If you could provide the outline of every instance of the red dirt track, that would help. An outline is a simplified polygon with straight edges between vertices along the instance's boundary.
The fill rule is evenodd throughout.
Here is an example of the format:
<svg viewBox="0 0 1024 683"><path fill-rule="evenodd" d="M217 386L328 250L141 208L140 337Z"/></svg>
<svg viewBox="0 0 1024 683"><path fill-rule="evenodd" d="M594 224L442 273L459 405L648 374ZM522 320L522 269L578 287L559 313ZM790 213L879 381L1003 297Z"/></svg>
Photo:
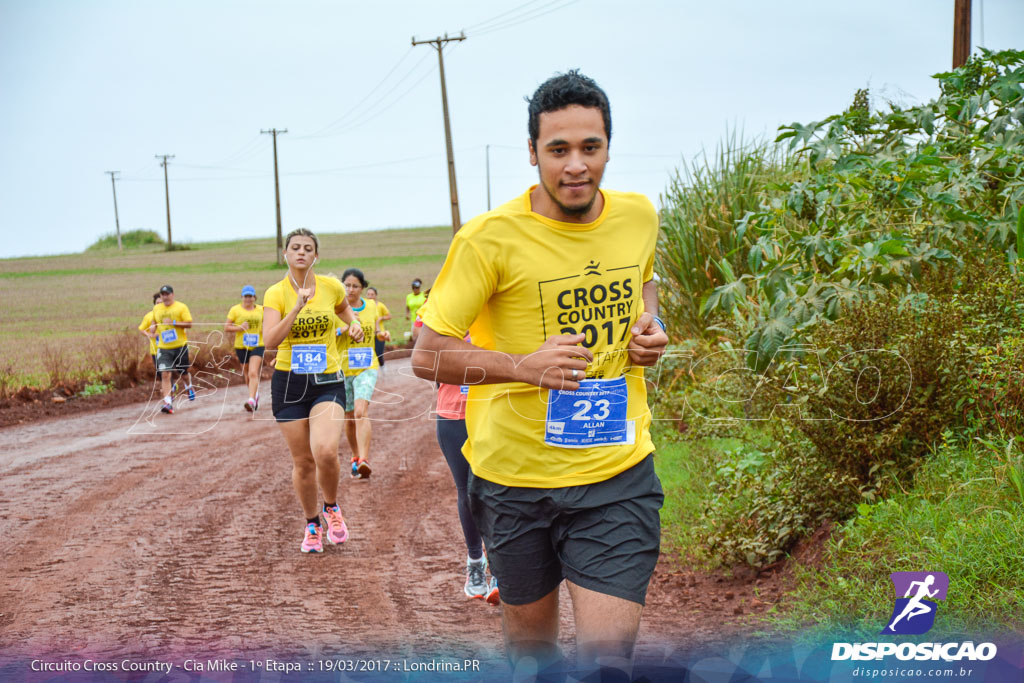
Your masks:
<svg viewBox="0 0 1024 683"><path fill-rule="evenodd" d="M173 417L156 413L157 403L138 403L2 429L0 435L0 651L6 659L47 655L113 659L129 656L256 658L265 654L311 658L334 655L475 657L499 665L503 658L499 609L465 599L461 593L464 557L453 482L435 440L430 414L434 387L412 376L407 359L389 362L375 393L371 480L351 481L344 472L339 498L351 531L350 541L315 557L299 554L303 518L291 485L291 461L269 409L269 385L263 385L264 405L255 419L241 409L245 388L208 389L193 403L184 400ZM652 583L640 635L640 651L660 651L665 645L719 642L744 630L722 622L765 610L778 582L762 586L760 600L753 597L754 584L679 571L663 561ZM570 652L573 635L571 609L564 590L562 638ZM346 464L350 453L343 437L340 456Z"/></svg>

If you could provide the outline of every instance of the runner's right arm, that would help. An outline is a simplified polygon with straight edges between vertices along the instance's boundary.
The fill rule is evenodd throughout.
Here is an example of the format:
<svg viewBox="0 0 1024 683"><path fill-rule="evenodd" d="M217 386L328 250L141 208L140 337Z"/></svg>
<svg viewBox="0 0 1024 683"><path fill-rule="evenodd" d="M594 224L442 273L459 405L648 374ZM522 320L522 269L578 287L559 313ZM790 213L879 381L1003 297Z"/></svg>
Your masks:
<svg viewBox="0 0 1024 683"><path fill-rule="evenodd" d="M275 308L268 306L264 306L264 343L267 350L276 349L289 333L296 317L305 305L312 294L312 289L299 289L295 305L282 319L280 311Z"/></svg>
<svg viewBox="0 0 1024 683"><path fill-rule="evenodd" d="M572 370L578 370L579 380L584 377L588 363L593 360L593 353L580 345L586 337L582 334L550 336L535 352L528 354L511 354L483 349L458 338L441 335L424 324L420 333L411 361L415 376L428 380L450 384L490 384L510 382L521 382L549 389L576 391L580 383L572 378Z"/></svg>

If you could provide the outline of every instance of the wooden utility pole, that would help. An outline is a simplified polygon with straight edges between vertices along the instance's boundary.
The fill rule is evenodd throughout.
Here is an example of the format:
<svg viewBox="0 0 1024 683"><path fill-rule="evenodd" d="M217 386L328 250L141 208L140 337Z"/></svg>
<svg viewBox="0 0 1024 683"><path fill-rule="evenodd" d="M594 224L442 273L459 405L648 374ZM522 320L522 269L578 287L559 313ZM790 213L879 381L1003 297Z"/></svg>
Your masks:
<svg viewBox="0 0 1024 683"><path fill-rule="evenodd" d="M260 130L261 134L271 134L273 139L274 168L275 184L276 224L277 230L277 255L276 259L278 267L283 265L283 246L282 227L279 186L278 173L278 165L276 139L277 135L287 133L287 129L279 130L273 128L269 130Z"/></svg>
<svg viewBox="0 0 1024 683"><path fill-rule="evenodd" d="M487 197L487 208L489 212L491 209L491 198L490 183L489 160L489 149L490 145L489 144L485 146L486 162L486 175Z"/></svg>
<svg viewBox="0 0 1024 683"><path fill-rule="evenodd" d="M453 234L458 231L461 226L459 211L452 143L443 60L443 46L449 42L466 40L463 32L460 36L449 38L446 33L443 38L439 37L432 40L418 41L413 36L411 45L429 44L437 50L440 68L441 91L446 141L449 181L450 188Z"/></svg>
<svg viewBox="0 0 1024 683"><path fill-rule="evenodd" d="M955 0L954 17L953 54L952 67L956 68L965 65L971 51L971 0Z"/></svg>
<svg viewBox="0 0 1024 683"><path fill-rule="evenodd" d="M169 196L168 173L167 169L168 163L168 159L173 159L175 155L155 155L155 158L162 160L160 165L164 168L165 182L165 195L167 219L167 242L166 251L172 251L172 243L171 220L169 202Z"/></svg>
<svg viewBox="0 0 1024 683"><path fill-rule="evenodd" d="M117 239L118 249L122 251L122 245L121 236L119 228L119 222L116 196L115 175L120 171L106 171L111 177L112 184L115 215L115 222Z"/></svg>

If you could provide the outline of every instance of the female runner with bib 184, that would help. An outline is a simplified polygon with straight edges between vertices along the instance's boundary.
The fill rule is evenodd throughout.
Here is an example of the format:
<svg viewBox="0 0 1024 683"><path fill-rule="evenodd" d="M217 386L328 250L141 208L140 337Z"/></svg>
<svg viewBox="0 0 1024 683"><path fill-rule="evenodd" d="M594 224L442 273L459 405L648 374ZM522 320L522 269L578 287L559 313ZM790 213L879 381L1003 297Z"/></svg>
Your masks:
<svg viewBox="0 0 1024 683"><path fill-rule="evenodd" d="M347 333L357 340L362 340L363 330L347 301L343 287L337 279L313 274L313 267L318 259L318 240L310 230L297 229L287 235L284 254L289 269L286 277L268 289L264 297L264 341L266 349L278 349L271 385L272 411L293 458L292 482L305 516L306 524L301 549L304 553L323 553L324 534L317 505L318 483L324 499L322 511L327 525L326 540L338 545L348 539L348 531L337 500L340 471L338 448L344 418L345 386L335 342L335 315L348 325Z"/></svg>

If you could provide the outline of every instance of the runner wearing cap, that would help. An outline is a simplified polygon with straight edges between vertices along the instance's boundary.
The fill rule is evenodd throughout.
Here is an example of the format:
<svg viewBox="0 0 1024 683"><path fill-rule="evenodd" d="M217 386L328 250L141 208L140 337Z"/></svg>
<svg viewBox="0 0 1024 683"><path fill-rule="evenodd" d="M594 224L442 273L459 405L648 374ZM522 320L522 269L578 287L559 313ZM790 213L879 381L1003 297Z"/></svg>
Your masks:
<svg viewBox="0 0 1024 683"><path fill-rule="evenodd" d="M363 338L363 330L347 301L342 285L336 278L314 275L313 268L318 259L318 240L308 229L296 229L286 236L284 254L288 267L287 275L265 292L263 325L265 348L278 350L271 385L272 411L292 456L292 483L305 516L305 532L300 548L303 553L322 553L325 534L319 518L322 511L327 525L326 541L335 545L346 541L349 533L337 501L340 471L338 449L344 417L345 385L335 339L336 320L340 317L348 326L347 334L357 341ZM323 495L323 508L318 510L318 486Z"/></svg>
<svg viewBox="0 0 1024 683"><path fill-rule="evenodd" d="M415 341L418 335L418 330L415 325L417 313L420 308L426 300L426 294L421 292L422 282L418 277L411 282L411 291L406 297L406 317L410 322L411 328L411 338Z"/></svg>
<svg viewBox="0 0 1024 683"><path fill-rule="evenodd" d="M385 304L378 299L378 290L371 286L366 288L364 297L375 302L378 310L381 330L384 330L384 323L392 318L389 310ZM383 374L385 361L383 357L386 342L382 339L376 338L374 344L375 354Z"/></svg>
<svg viewBox="0 0 1024 683"><path fill-rule="evenodd" d="M345 377L346 416L346 436L352 452L351 466L351 477L368 480L371 470L368 460L372 428L368 414L369 406L378 376L378 363L374 350L374 340L390 341L390 334L380 328L380 319L376 301L361 296L367 284L361 269L349 268L342 274L342 282L345 287L348 303L357 314L363 333L362 339L358 341L345 334L338 334L338 348Z"/></svg>
<svg viewBox="0 0 1024 683"><path fill-rule="evenodd" d="M155 333L157 341L157 369L161 376L161 386L163 397L161 412L173 414L171 374L176 371L185 378L185 385L190 402L197 398L192 385L188 347L187 329L192 327L192 318L189 309L184 303L176 301L173 288L169 285L164 285L159 290L160 302L154 305L153 314L154 321L150 329Z"/></svg>
<svg viewBox="0 0 1024 683"><path fill-rule="evenodd" d="M256 292L253 286L247 285L242 288L242 302L230 308L224 330L229 333L235 333L234 348L249 390L249 396L243 408L251 413L258 409L260 375L264 353L263 330L263 306L256 303Z"/></svg>

